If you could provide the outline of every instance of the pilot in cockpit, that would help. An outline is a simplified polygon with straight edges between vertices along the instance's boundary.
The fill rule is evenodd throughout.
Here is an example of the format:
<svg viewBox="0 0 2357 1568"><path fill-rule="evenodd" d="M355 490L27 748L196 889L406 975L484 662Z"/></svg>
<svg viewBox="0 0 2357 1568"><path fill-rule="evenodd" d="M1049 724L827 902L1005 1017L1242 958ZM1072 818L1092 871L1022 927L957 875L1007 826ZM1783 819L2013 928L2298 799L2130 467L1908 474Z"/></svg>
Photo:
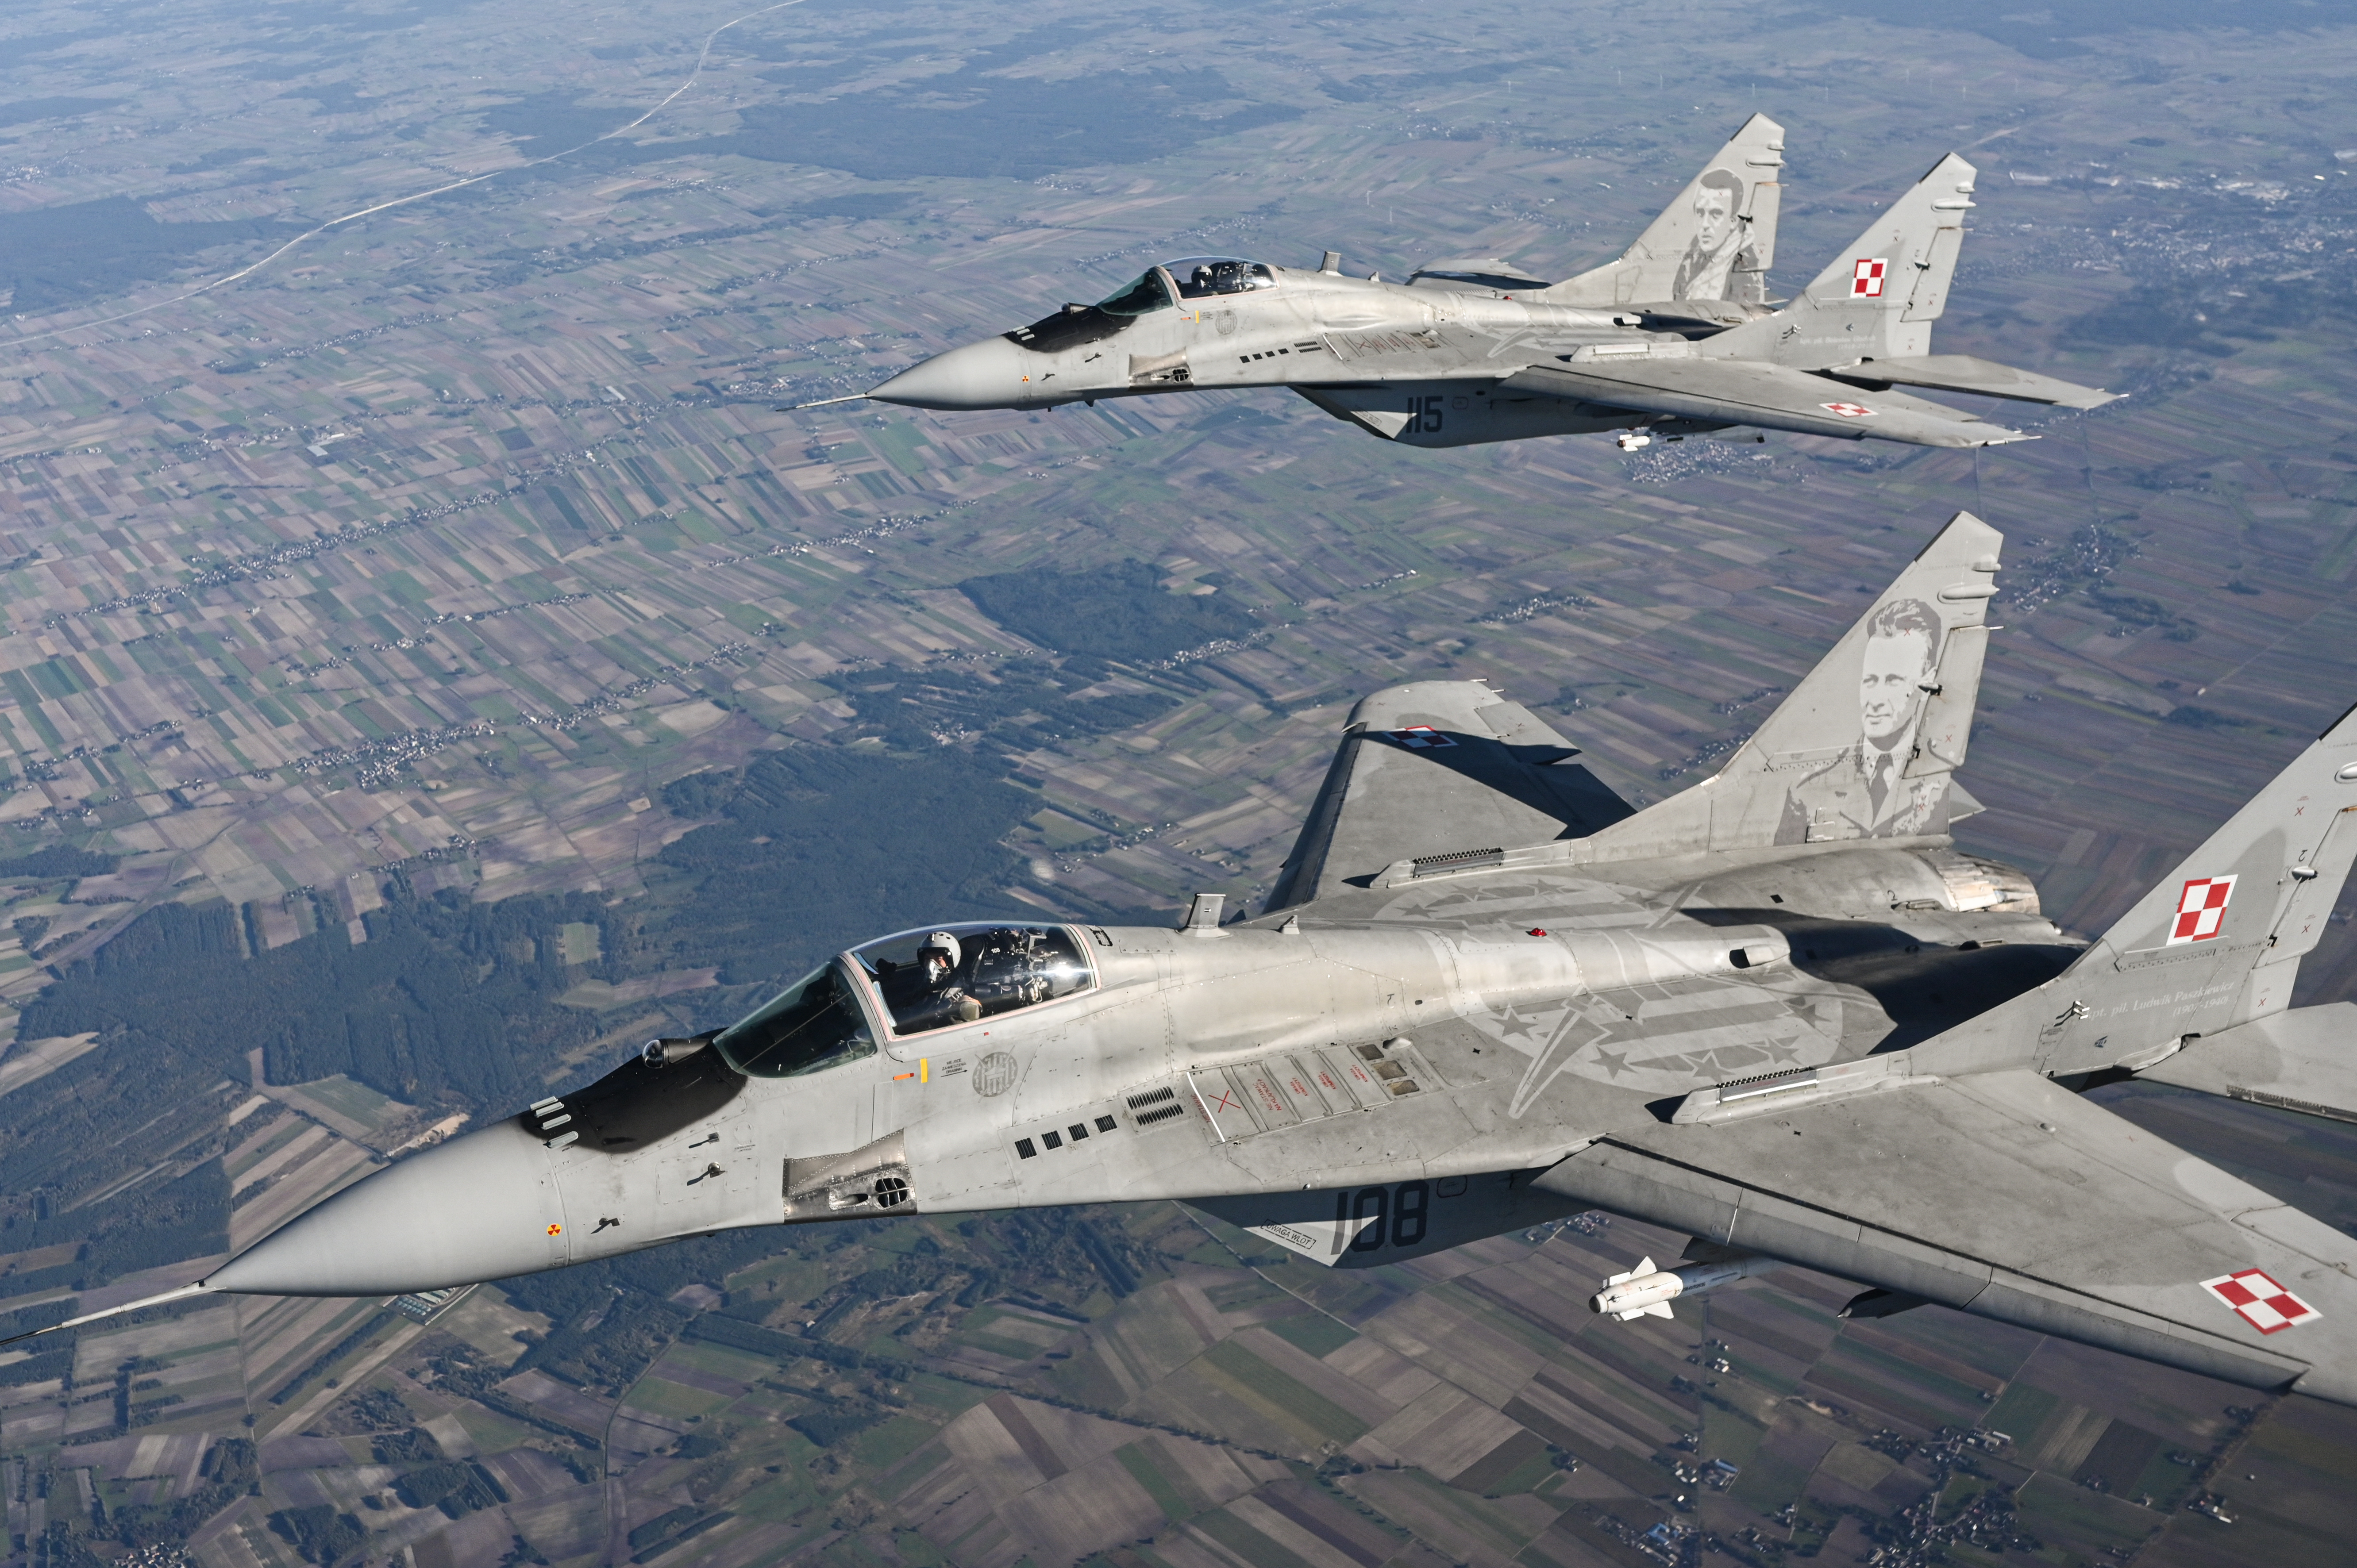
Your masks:
<svg viewBox="0 0 2357 1568"><path fill-rule="evenodd" d="M887 967L878 978L899 1032L903 1033L977 1020L982 1015L981 1003L959 984L957 975L963 953L957 937L946 931L934 931L926 937L910 964Z"/></svg>
<svg viewBox="0 0 2357 1568"><path fill-rule="evenodd" d="M1251 286L1250 263L1232 261L1216 261L1198 264L1191 273L1186 292L1193 296L1232 293Z"/></svg>

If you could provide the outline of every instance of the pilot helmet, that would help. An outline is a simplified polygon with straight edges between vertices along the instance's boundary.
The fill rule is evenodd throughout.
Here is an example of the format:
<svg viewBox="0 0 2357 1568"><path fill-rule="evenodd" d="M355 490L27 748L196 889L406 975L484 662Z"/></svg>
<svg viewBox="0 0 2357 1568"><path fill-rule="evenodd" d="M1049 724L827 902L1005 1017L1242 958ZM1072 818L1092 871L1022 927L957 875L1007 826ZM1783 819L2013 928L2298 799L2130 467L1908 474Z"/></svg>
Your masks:
<svg viewBox="0 0 2357 1568"><path fill-rule="evenodd" d="M936 931L928 935L920 945L917 955L920 963L928 953L938 951L943 955L944 962L949 969L954 971L960 962L962 950L956 937L945 931Z"/></svg>

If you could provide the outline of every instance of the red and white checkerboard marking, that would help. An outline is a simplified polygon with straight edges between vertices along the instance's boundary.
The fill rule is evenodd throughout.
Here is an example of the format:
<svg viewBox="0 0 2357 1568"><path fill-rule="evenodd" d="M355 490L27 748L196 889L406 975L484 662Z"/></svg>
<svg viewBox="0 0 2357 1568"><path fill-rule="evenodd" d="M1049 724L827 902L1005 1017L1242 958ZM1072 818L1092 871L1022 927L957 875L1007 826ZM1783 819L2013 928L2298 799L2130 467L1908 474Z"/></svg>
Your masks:
<svg viewBox="0 0 2357 1568"><path fill-rule="evenodd" d="M2184 883L2172 926L2165 946L2215 939L2220 933L2236 877L2232 875L2221 877L2190 879Z"/></svg>
<svg viewBox="0 0 2357 1568"><path fill-rule="evenodd" d="M1878 298L1883 295L1887 266L1887 258L1856 260L1852 293L1853 297Z"/></svg>
<svg viewBox="0 0 2357 1568"><path fill-rule="evenodd" d="M2265 1336L2316 1320L2322 1314L2286 1289L2262 1270L2248 1269L2201 1283L2202 1286Z"/></svg>
<svg viewBox="0 0 2357 1568"><path fill-rule="evenodd" d="M1835 402L1820 404L1823 408L1841 417L1849 418L1869 417L1874 414L1874 411L1863 405L1850 402Z"/></svg>
<svg viewBox="0 0 2357 1568"><path fill-rule="evenodd" d="M1428 725L1415 725L1386 733L1398 744L1410 749L1435 749L1451 746L1457 744L1448 736Z"/></svg>

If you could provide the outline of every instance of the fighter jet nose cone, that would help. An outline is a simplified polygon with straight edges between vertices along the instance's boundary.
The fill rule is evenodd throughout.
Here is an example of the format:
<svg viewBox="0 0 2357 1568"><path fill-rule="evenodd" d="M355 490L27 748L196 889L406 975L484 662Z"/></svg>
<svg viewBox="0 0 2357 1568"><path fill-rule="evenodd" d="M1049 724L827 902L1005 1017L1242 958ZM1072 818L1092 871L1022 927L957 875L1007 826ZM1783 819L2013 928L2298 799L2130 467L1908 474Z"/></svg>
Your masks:
<svg viewBox="0 0 2357 1568"><path fill-rule="evenodd" d="M546 1269L566 1262L570 1240L546 1152L539 1140L512 1122L502 1122L403 1159L317 1206L216 1271L205 1283L214 1290L267 1294L357 1296L439 1288Z"/></svg>
<svg viewBox="0 0 2357 1568"><path fill-rule="evenodd" d="M995 338L959 348L923 360L869 392L869 398L914 407L942 410L969 410L1016 406L1048 401L1036 376L1045 361L1004 339Z"/></svg>

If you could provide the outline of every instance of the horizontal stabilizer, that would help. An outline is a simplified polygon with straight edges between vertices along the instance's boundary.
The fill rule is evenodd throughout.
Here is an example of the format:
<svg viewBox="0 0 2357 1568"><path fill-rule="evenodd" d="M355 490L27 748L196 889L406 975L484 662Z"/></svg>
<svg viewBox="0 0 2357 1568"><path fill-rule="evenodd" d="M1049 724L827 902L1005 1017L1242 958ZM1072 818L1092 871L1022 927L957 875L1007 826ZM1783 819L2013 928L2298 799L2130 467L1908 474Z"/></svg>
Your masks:
<svg viewBox="0 0 2357 1568"><path fill-rule="evenodd" d="M2357 1122L2357 1004L2343 1002L2276 1013L2193 1041L2156 1066L2137 1077L2205 1093Z"/></svg>
<svg viewBox="0 0 2357 1568"><path fill-rule="evenodd" d="M1880 390L1895 384L1977 394L2084 410L2104 406L2124 396L1965 355L1933 355L1912 358L1874 359L1824 372L1851 384Z"/></svg>
<svg viewBox="0 0 2357 1568"><path fill-rule="evenodd" d="M1675 357L1639 357L1587 359L1526 368L1503 382L1505 392L1543 394L1678 418L1852 439L1874 437L1943 447L1977 447L2029 439L2023 433L1977 420L1966 413L1892 391L1871 392L1837 383L1808 372L1760 362Z"/></svg>

